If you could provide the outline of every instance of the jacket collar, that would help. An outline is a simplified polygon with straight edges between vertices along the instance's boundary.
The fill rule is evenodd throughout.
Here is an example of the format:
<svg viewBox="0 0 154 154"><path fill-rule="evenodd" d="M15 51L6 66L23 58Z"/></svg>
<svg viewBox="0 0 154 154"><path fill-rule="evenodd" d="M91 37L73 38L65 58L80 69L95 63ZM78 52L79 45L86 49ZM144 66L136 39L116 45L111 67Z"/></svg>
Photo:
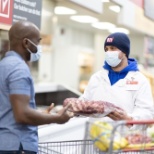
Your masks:
<svg viewBox="0 0 154 154"><path fill-rule="evenodd" d="M124 85L126 82L126 80L132 81L130 80L134 79L135 81L135 77L138 71L132 71L128 72L128 73L124 79L120 79L119 81L115 83L115 85L120 86L124 86ZM108 70L104 69L101 70L101 75L103 76L101 76L106 82L110 83L110 81L108 75Z"/></svg>

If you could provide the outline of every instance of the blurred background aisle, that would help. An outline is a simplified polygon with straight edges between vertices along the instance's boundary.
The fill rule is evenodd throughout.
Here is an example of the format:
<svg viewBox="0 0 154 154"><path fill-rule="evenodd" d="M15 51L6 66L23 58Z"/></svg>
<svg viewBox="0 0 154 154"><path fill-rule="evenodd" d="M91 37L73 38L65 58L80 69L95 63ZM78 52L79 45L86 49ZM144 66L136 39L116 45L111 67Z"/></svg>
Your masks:
<svg viewBox="0 0 154 154"><path fill-rule="evenodd" d="M56 102L62 101L64 97L71 96L78 97L84 90L91 75L102 67L104 58L104 52L103 45L105 37L109 34L116 31L120 31L128 34L131 40L131 53L130 57L135 57L139 62L141 71L147 76L151 84L153 95L154 95L154 38L154 33L153 29L154 25L154 15L153 11L154 5L154 0L74 0L25 0L21 1L17 0L8 0L4 1L0 1L0 57L2 58L4 54L8 49L8 30L12 24L18 20L28 20L33 22L40 28L43 40L42 39L43 54L39 62L29 63L36 87L36 90L38 101L45 99L50 101L46 93L49 93L57 96L58 100ZM59 86L63 88L58 89Z"/></svg>

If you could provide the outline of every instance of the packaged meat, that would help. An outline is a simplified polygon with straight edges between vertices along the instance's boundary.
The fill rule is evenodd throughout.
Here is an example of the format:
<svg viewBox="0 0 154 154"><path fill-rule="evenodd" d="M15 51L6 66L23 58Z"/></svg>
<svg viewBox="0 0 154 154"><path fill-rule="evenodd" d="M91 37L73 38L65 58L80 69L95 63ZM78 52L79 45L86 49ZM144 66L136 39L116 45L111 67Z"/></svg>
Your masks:
<svg viewBox="0 0 154 154"><path fill-rule="evenodd" d="M137 134L131 134L126 136L127 141L128 139L129 144L136 144L147 143L151 143L152 142L151 138L146 135L139 133L135 133Z"/></svg>
<svg viewBox="0 0 154 154"><path fill-rule="evenodd" d="M111 112L115 110L117 110L123 112L124 112L124 110L118 107L111 103L103 101L96 101L84 100L76 98L66 98L63 103L63 106L66 106L67 104L71 104L71 108L70 106L69 111L73 112L79 115L83 115L91 117L102 117L107 115Z"/></svg>

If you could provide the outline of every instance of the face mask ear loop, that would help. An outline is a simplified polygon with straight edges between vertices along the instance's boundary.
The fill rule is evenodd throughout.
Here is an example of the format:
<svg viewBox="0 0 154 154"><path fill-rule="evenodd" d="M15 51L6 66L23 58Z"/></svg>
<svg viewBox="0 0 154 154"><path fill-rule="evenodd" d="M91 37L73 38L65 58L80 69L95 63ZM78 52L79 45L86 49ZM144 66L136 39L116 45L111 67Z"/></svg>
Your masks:
<svg viewBox="0 0 154 154"><path fill-rule="evenodd" d="M26 48L29 53L32 54L32 53L29 48Z"/></svg>
<svg viewBox="0 0 154 154"><path fill-rule="evenodd" d="M29 42L37 48L37 45L32 42L31 40L27 39Z"/></svg>

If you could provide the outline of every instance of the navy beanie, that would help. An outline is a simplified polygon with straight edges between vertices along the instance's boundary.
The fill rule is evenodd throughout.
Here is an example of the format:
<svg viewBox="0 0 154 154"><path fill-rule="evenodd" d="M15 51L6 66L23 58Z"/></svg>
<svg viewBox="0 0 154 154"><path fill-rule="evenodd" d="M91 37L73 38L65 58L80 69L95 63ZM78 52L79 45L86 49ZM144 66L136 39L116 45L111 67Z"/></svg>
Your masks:
<svg viewBox="0 0 154 154"><path fill-rule="evenodd" d="M109 45L110 46L114 46L121 50L122 52L126 54L127 58L129 57L130 49L130 41L128 37L125 33L117 32L115 33L113 33L109 35L106 39L104 43L104 48L105 50L105 46Z"/></svg>

